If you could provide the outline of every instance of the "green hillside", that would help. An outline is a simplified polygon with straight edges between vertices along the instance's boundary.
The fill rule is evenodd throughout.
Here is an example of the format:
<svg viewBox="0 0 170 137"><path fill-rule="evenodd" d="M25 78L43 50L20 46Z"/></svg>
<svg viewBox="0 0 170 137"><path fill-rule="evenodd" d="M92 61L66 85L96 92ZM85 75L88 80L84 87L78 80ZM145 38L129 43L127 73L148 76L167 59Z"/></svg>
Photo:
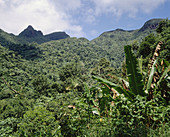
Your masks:
<svg viewBox="0 0 170 137"><path fill-rule="evenodd" d="M138 30L127 31L119 29L112 31L108 32L104 32L102 35L97 38L91 41L86 40L88 39L82 38L78 38L80 39L74 38L69 38L61 40L44 43L38 46L40 50L43 54L42 58L45 60L50 60L56 64L60 66L69 62L75 58L76 58L84 64L86 68L94 68L97 63L99 59L104 58L111 62L111 66L115 68L121 68L121 62L123 61L124 55L124 45L130 44L134 44L134 46L139 46L139 45L143 38L152 32L155 32L155 28L153 28L147 27L146 30L142 31ZM156 24L161 20L154 20L154 24L155 22ZM146 23L150 25L153 23ZM148 22L153 22L153 20L152 20Z"/></svg>
<svg viewBox="0 0 170 137"><path fill-rule="evenodd" d="M25 41L24 40L17 37L13 34L10 34L6 32L1 29L0 30L0 43L1 45L6 46L12 44L16 44L25 43Z"/></svg>
<svg viewBox="0 0 170 137"><path fill-rule="evenodd" d="M123 60L124 56L124 45L129 45L133 44L134 46L138 47L140 43L147 35L151 33L155 33L155 29L156 29L161 19L154 19L147 21L142 28L135 30L125 31L127 30L118 29L111 31L102 33L99 37L93 40L92 39L92 43L101 47L107 52L104 53L111 63L112 63L113 67L117 68L121 67L120 65Z"/></svg>
<svg viewBox="0 0 170 137"><path fill-rule="evenodd" d="M143 27L137 30L126 31L121 29L105 32L95 39L91 41L85 38L74 38L69 37L58 40L54 40L59 33L53 33L47 36L52 40L38 44L36 42L37 38L44 37L42 33L31 28L31 31L22 33L19 37L0 30L0 136L4 137L8 136L15 137L80 137L80 136L95 137L114 137L159 136L170 136L170 108L169 100L170 96L170 77L169 79L170 67L169 62L170 56L169 52L170 46L170 20L151 20L145 23ZM30 42L27 37L32 37Z"/></svg>

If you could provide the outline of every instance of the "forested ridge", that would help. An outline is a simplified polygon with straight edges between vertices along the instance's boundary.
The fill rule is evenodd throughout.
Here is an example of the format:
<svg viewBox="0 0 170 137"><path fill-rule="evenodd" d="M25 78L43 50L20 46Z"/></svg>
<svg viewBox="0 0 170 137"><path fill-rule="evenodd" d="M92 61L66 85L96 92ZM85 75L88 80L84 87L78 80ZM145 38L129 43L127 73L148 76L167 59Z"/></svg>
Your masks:
<svg viewBox="0 0 170 137"><path fill-rule="evenodd" d="M170 68L169 64L170 32L170 20L157 19L146 22L141 29L128 31L117 29L113 31L105 32L95 39L90 41L85 38L74 38L70 37L64 33L60 38L56 32L45 36L39 31L35 30L30 26L18 36L13 35L0 30L0 128L0 136L31 136L50 136L112 136L169 136L169 114L170 109L169 104L169 74ZM60 40L54 39L56 35ZM28 35L27 30L31 30Z"/></svg>

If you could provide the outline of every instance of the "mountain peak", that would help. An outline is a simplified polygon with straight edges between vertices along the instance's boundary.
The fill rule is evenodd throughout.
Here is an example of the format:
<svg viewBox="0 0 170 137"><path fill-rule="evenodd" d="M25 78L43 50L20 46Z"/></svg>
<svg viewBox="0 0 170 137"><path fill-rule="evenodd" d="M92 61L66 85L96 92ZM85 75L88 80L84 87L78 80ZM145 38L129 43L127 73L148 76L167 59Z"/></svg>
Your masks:
<svg viewBox="0 0 170 137"><path fill-rule="evenodd" d="M24 38L26 41L31 42L36 42L40 44L41 43L47 42L48 41L55 40L64 39L70 37L69 35L64 32L56 32L45 35L43 35L43 33L39 30L35 30L32 25L28 25L28 27L21 32L18 36L21 38Z"/></svg>
<svg viewBox="0 0 170 137"><path fill-rule="evenodd" d="M19 34L19 36L24 37L31 38L35 37L39 37L43 36L43 33L40 31L35 30L30 24L26 29Z"/></svg>
<svg viewBox="0 0 170 137"><path fill-rule="evenodd" d="M153 30L157 28L160 22L161 21L164 19L152 19L150 20L149 20L146 22L145 23L139 31L140 32L142 32L148 29Z"/></svg>
<svg viewBox="0 0 170 137"><path fill-rule="evenodd" d="M27 28L27 29L31 30L35 30L34 29L30 24Z"/></svg>

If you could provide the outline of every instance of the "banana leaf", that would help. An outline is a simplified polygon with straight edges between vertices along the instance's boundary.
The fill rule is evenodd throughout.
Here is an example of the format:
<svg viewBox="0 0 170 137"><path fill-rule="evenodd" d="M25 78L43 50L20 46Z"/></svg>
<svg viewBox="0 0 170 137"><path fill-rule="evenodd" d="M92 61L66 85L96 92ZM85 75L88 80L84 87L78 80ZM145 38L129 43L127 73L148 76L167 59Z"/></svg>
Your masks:
<svg viewBox="0 0 170 137"><path fill-rule="evenodd" d="M139 65L140 73L143 74L143 67L142 69L143 65L142 67L143 64L143 60L142 56L137 60L139 61Z"/></svg>
<svg viewBox="0 0 170 137"><path fill-rule="evenodd" d="M100 77L94 76L91 77L101 83L108 85L110 88L114 88L119 94L124 94L124 96L130 99L131 101L135 95L130 91L126 90L119 86L114 83L111 82L107 80Z"/></svg>
<svg viewBox="0 0 170 137"><path fill-rule="evenodd" d="M138 95L145 96L144 87L144 83L142 78L142 74L140 73L139 66L138 62L134 54L133 52L132 54L131 46L128 45L124 47L126 59L126 65L127 73L130 89L133 94Z"/></svg>
<svg viewBox="0 0 170 137"><path fill-rule="evenodd" d="M155 66L157 62L157 60L155 60L152 66L149 76L147 83L146 91L148 94L149 89L150 90L153 78L154 74L156 71L156 66Z"/></svg>
<svg viewBox="0 0 170 137"><path fill-rule="evenodd" d="M157 85L158 87L163 78L167 75L170 70L170 64L165 70L162 75L158 82L157 81Z"/></svg>

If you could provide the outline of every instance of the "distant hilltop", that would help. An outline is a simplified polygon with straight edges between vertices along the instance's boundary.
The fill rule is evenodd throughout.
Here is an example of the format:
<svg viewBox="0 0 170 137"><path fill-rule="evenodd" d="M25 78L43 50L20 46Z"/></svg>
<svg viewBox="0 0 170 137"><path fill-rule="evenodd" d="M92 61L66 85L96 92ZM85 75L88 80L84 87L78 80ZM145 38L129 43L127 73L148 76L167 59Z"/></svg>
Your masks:
<svg viewBox="0 0 170 137"><path fill-rule="evenodd" d="M149 20L146 22L144 24L138 31L138 32L142 32L148 30L155 30L159 24L161 20L162 21L164 19L152 19L150 20ZM131 32L136 30L126 30L119 28L117 28L117 29L105 32L103 33L112 32L121 32L119 31L123 32L127 31L125 32Z"/></svg>
<svg viewBox="0 0 170 137"><path fill-rule="evenodd" d="M70 37L69 35L64 32L56 32L45 35L43 35L43 34L39 29L38 31L34 29L30 24L28 27L21 32L18 36L18 37L23 38L27 41L30 42L35 42L40 43L47 42L52 40L56 40L63 39Z"/></svg>

